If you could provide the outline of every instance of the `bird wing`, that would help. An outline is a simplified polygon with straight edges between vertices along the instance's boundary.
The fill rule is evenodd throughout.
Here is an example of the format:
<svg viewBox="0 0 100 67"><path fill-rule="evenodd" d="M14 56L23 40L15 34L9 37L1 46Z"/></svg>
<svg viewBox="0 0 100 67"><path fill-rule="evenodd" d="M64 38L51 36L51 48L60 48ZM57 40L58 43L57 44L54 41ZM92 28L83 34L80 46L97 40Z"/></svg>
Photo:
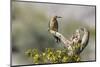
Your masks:
<svg viewBox="0 0 100 67"><path fill-rule="evenodd" d="M55 31L59 32L58 31L58 22L59 21L55 20L54 23L55 21L54 26Z"/></svg>

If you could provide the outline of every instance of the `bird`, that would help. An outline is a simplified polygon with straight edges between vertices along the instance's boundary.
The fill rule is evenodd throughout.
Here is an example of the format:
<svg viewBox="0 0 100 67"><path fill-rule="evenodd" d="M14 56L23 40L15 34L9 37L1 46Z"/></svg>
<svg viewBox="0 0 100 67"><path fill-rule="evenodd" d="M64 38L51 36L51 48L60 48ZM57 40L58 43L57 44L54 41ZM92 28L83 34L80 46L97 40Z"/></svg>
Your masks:
<svg viewBox="0 0 100 67"><path fill-rule="evenodd" d="M59 16L54 16L50 19L49 23L49 27L48 31L52 30L58 32L58 23L57 18L63 18ZM58 44L60 42L60 38L56 37L58 36L53 35L53 36L55 39Z"/></svg>

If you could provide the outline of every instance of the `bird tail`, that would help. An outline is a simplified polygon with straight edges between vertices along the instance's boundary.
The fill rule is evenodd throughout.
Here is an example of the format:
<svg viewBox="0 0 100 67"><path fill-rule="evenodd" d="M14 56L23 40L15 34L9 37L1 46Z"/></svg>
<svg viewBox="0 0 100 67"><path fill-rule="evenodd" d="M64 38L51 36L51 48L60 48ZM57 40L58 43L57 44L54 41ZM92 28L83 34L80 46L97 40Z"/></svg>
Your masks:
<svg viewBox="0 0 100 67"><path fill-rule="evenodd" d="M59 38L56 36L54 36L55 39L57 43L61 42L60 38Z"/></svg>

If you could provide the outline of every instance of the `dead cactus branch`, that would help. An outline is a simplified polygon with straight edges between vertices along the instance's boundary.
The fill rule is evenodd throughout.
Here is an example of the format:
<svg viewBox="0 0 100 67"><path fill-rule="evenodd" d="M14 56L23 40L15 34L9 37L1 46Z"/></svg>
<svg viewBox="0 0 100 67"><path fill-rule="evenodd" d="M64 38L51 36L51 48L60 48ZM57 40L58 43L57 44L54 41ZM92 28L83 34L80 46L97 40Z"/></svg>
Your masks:
<svg viewBox="0 0 100 67"><path fill-rule="evenodd" d="M50 30L50 33L55 36L59 38L61 41L61 43L62 41L64 45L68 50L68 55L71 56L77 53L80 54L87 45L89 40L89 31L85 28L79 28L81 29L77 29L75 33L74 38L71 40L69 40L60 33L53 30ZM83 35L81 39L80 37L80 31L84 32L83 33ZM76 47L76 46L79 48L75 49L72 47ZM73 35L72 34L72 36L73 36ZM73 45L74 44L76 45ZM79 46L77 46L77 45L78 45Z"/></svg>

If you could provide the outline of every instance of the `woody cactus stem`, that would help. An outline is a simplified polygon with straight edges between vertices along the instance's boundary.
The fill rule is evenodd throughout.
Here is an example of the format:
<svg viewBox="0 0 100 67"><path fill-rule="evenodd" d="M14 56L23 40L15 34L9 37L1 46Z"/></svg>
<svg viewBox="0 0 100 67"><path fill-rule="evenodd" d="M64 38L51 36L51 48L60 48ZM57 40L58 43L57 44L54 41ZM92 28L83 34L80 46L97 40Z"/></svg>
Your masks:
<svg viewBox="0 0 100 67"><path fill-rule="evenodd" d="M63 41L64 45L68 50L68 55L71 56L72 56L76 53L80 54L84 49L87 45L89 40L89 31L85 28L80 28L79 30L83 32L83 36L81 40L81 43L76 43L79 44L79 48L78 48L75 50L73 48L73 44L72 46L73 42L65 38L61 33L51 30L50 31L51 34L58 37L61 41L62 43ZM76 52L77 49L79 51Z"/></svg>
<svg viewBox="0 0 100 67"><path fill-rule="evenodd" d="M80 52L84 51L83 50L87 45L89 41L89 37L90 33L89 30L88 30L85 28L79 28L84 32L84 36L83 34L81 45Z"/></svg>
<svg viewBox="0 0 100 67"><path fill-rule="evenodd" d="M70 46L71 42L67 39L66 39L63 35L58 32L51 30L50 29L50 33L53 35L58 36L56 37L60 38L61 42L63 42L65 47L68 49L68 55L71 56L73 55L73 50L71 44Z"/></svg>

